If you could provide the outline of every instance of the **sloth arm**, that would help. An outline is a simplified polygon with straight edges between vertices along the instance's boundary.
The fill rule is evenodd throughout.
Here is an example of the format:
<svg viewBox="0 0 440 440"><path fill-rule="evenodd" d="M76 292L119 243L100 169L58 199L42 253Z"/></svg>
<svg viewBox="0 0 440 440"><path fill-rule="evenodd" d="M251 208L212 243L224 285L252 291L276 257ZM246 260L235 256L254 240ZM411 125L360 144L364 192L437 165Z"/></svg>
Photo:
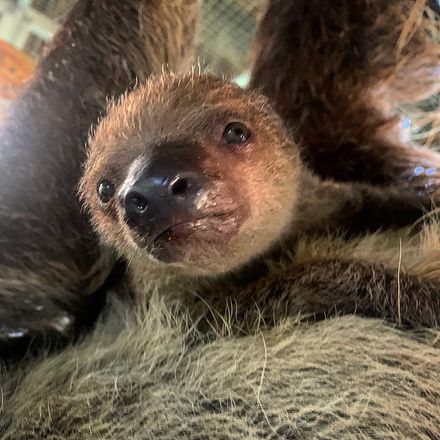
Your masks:
<svg viewBox="0 0 440 440"><path fill-rule="evenodd" d="M328 181L323 181L303 169L301 180L300 197L297 203L291 233L295 236L301 236L305 234L330 233L339 232L349 236L372 232L382 229L395 229L411 225L416 222L432 209L432 201L430 196L392 187L380 187L359 183L349 183Z"/></svg>
<svg viewBox="0 0 440 440"><path fill-rule="evenodd" d="M356 312L369 316L385 318L394 322L416 326L424 326L437 327L440 319L440 281L433 279L422 278L393 270L387 269L383 266L361 261L347 261L336 259L327 261L320 261L300 266L293 271L297 284L291 289L292 301L292 310L301 309L303 313L313 313L324 315L334 310L343 313L351 313ZM281 275L279 289L289 288L289 283L282 279L288 273Z"/></svg>
<svg viewBox="0 0 440 440"><path fill-rule="evenodd" d="M212 311L221 313L228 309L235 309L235 315L250 325L257 319L262 319L267 325L286 316L303 316L307 318L321 319L332 315L357 313L365 316L378 317L406 325L435 327L439 324L440 314L440 281L422 278L395 271L391 271L382 266L364 261L354 261L339 259L328 259L289 266L282 269L271 271L259 281L244 288L233 292L225 298L209 301Z"/></svg>
<svg viewBox="0 0 440 440"><path fill-rule="evenodd" d="M161 74L165 65L174 71L184 70L192 54L197 8L197 0L173 1L172 12L169 0L131 0L120 2L109 0L78 0L51 43L22 96L17 99L0 127L0 242L0 341L22 334L45 334L59 331L58 321L66 316L72 322L81 312L84 298L100 287L115 263L112 255L102 255L96 238L78 200L77 187L86 155L85 146L90 129L104 115L109 97L117 97L153 74Z"/></svg>
<svg viewBox="0 0 440 440"><path fill-rule="evenodd" d="M440 155L426 148L419 148L404 139L399 116L395 109L401 102L412 102L438 92L438 45L429 41L428 34L422 26L411 29L411 39L398 51L403 29L415 6L414 0L346 0L335 2L316 0L271 0L259 27L253 51L254 60L250 88L258 90L268 97L301 144L303 159L319 177L345 181L358 181L381 185L393 184L428 192L440 185ZM272 66L277 66L275 76Z"/></svg>

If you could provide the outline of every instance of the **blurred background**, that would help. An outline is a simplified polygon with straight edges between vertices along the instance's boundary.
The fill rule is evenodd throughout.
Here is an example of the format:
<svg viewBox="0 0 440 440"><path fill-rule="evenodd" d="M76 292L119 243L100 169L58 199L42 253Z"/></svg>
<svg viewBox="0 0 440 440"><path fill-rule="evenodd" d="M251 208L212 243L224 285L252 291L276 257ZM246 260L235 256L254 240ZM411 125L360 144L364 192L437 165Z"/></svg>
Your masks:
<svg viewBox="0 0 440 440"><path fill-rule="evenodd" d="M19 93L25 82L30 76L47 43L52 37L76 0L0 0L0 119L7 110L9 103ZM249 52L256 29L258 18L267 0L202 0L202 8L199 32L198 57L201 65L216 73L234 78L238 84L245 86L248 80ZM432 111L436 110L436 121L440 104L440 97L436 95L416 108L402 109L402 123L410 136L421 143L440 144L439 136L440 128L438 122L432 122ZM440 0L429 0L431 5L440 5Z"/></svg>
<svg viewBox="0 0 440 440"><path fill-rule="evenodd" d="M35 64L42 55L45 46L54 34L76 0L0 0L0 115L6 111L8 104L19 91L26 80L31 74ZM245 85L248 78L246 70L249 50L256 28L256 17L264 5L264 0L203 0L202 5L201 22L199 30L199 39L198 56L201 64L216 73L234 77L240 84Z"/></svg>

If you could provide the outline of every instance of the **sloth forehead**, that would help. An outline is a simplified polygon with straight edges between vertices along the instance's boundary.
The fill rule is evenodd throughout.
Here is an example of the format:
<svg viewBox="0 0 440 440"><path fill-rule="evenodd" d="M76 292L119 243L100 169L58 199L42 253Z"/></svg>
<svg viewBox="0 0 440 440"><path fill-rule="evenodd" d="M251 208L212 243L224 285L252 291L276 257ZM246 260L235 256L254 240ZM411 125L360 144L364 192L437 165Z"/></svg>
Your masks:
<svg viewBox="0 0 440 440"><path fill-rule="evenodd" d="M224 115L233 114L239 119L247 118L251 119L267 117L268 115L264 98L252 94L244 91L234 84L224 82L208 75L192 76L183 77L173 76L168 76L158 79L152 79L140 87L109 106L107 116L100 125L96 133L97 138L102 132L108 136L114 133L125 131L127 136L143 129L148 135L148 131L170 128L174 131L182 125L200 127L202 123L206 123Z"/></svg>
<svg viewBox="0 0 440 440"><path fill-rule="evenodd" d="M192 145L198 145L213 142L219 142L224 127L231 122L240 122L249 127L256 137L266 137L266 126L260 131L260 126L266 121L253 114L248 114L237 108L232 109L223 105L218 106L206 106L201 110L196 107L192 109L171 109L162 113L152 111L140 117L132 118L128 115L123 115L124 124L119 120L106 121L106 126L99 128L94 139L91 143L91 149L97 149L96 153L105 151L109 154L120 152L129 156L136 152L148 152L164 144L181 143Z"/></svg>

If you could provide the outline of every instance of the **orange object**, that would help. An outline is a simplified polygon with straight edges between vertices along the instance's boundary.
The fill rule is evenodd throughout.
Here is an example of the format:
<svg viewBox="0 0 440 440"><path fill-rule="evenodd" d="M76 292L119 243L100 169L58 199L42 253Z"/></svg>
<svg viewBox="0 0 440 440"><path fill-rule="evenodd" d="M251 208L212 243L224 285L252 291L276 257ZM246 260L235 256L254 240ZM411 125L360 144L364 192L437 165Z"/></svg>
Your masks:
<svg viewBox="0 0 440 440"><path fill-rule="evenodd" d="M27 55L4 41L0 41L0 99L12 100L17 96L25 83L31 76L35 66L33 60Z"/></svg>

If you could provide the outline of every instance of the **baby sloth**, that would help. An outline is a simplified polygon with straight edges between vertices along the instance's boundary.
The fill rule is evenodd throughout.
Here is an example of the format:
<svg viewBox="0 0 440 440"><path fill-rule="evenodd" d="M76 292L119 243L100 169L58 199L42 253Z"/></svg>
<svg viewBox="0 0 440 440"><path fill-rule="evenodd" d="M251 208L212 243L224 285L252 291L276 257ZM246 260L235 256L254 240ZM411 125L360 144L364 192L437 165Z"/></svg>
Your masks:
<svg viewBox="0 0 440 440"><path fill-rule="evenodd" d="M114 249L128 261L130 284L135 293L144 295L158 288L165 296L186 304L195 316L224 313L231 307L236 308L233 315L254 319L257 315L267 320L290 314L311 314L318 317L334 312L350 313L355 312L397 319L404 323L436 325L440 305L440 284L434 277L423 279L411 269L419 255L397 273L396 240L391 247L390 234L356 239L352 235L371 228L404 226L419 218L429 206L426 199L396 189L374 188L364 184L339 184L317 180L301 165L297 147L280 119L264 98L208 75L168 76L152 80L112 105L93 135L80 191L96 229L104 244ZM419 245L421 234L414 238L402 231L406 247ZM326 232L343 232L345 238L329 239Z"/></svg>

